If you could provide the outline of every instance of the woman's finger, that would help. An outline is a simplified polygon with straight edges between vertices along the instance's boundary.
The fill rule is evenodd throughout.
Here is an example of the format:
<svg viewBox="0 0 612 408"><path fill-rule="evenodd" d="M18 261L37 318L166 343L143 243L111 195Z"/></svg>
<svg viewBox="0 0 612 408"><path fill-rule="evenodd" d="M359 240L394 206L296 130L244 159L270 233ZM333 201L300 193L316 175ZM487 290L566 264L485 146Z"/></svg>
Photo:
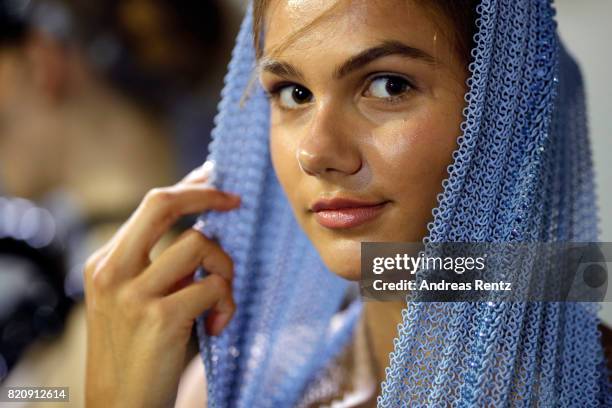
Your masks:
<svg viewBox="0 0 612 408"><path fill-rule="evenodd" d="M147 293L155 295L165 295L186 277L190 277L198 266L202 266L209 272L220 276L231 283L233 276L233 263L228 254L223 251L219 244L193 229L189 229L182 234L171 246L164 250L138 278L137 284Z"/></svg>
<svg viewBox="0 0 612 408"><path fill-rule="evenodd" d="M182 216L209 210L228 211L237 208L240 203L240 197L217 190L209 186L193 185L176 185L171 187L153 189L147 195L135 212L117 234L110 256L119 258L122 264L129 265L134 262L141 266L144 262L148 262L149 255L153 247L165 232ZM125 270L138 269L129 267Z"/></svg>
<svg viewBox="0 0 612 408"><path fill-rule="evenodd" d="M162 300L168 303L171 310L177 310L182 314L182 318L192 320L196 318L204 312L210 310L214 323L211 328L211 334L217 334L227 325L234 313L236 308L231 291L231 285L224 279L217 275L209 275L199 281L195 282L181 290L167 296Z"/></svg>

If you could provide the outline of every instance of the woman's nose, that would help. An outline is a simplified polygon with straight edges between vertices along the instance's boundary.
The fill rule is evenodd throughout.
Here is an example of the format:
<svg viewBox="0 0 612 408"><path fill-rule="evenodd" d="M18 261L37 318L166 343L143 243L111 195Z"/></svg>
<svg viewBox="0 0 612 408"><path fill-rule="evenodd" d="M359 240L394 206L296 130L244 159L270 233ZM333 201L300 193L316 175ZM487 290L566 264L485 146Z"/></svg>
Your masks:
<svg viewBox="0 0 612 408"><path fill-rule="evenodd" d="M321 176L333 173L338 173L349 175L358 172L362 165L362 160L359 150L358 141L355 135L354 128L351 128L349 118L343 117L343 113L339 110L331 109L331 105L319 109L314 115L306 132L298 145L296 155L300 168L307 174L315 176Z"/></svg>

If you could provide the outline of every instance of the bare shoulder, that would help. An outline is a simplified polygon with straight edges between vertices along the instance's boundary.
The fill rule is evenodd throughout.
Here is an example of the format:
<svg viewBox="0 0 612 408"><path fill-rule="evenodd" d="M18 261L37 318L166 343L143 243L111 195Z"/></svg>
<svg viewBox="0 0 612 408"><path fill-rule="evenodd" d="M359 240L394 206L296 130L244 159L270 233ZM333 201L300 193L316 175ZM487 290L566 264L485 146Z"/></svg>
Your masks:
<svg viewBox="0 0 612 408"><path fill-rule="evenodd" d="M197 354L190 362L187 366L180 380L175 406L175 408L185 408L206 407L207 405L205 369L199 354Z"/></svg>

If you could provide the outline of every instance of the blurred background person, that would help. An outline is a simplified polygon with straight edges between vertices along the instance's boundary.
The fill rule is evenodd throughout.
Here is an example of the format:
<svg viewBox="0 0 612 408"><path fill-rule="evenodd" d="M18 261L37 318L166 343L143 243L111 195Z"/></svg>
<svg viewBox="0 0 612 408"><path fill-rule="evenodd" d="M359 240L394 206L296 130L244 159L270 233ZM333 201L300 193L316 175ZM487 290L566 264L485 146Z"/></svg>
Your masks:
<svg viewBox="0 0 612 408"><path fill-rule="evenodd" d="M0 356L0 379L7 385L69 386L72 406L82 406L85 336L82 297L82 264L92 250L108 239L152 187L171 184L204 160L225 70L241 14L239 2L139 0L72 0L56 1L0 0L0 192L5 197L0 204L0 245L10 254L15 243L33 251L21 251L19 256L36 259L33 275L46 275L47 291L55 296L56 318L63 321L54 328L65 327L59 336L43 337L32 345L36 331L14 329L31 326L37 309L17 315L12 306L0 302L0 315L7 315L5 325L0 328L0 338L23 346L23 352L15 347L10 358ZM0 275L0 286L14 293L17 304L20 294L8 276L18 276L22 268L4 266ZM29 225L30 236L51 235L47 243L31 243L19 232Z"/></svg>

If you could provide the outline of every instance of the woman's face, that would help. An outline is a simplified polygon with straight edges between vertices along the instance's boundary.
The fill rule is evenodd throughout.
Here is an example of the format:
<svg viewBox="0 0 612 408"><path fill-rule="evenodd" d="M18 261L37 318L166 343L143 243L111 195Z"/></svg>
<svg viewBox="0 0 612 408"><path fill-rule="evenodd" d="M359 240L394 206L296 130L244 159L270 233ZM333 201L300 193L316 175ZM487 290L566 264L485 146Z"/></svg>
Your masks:
<svg viewBox="0 0 612 408"><path fill-rule="evenodd" d="M364 241L420 242L425 235L435 206L459 135L468 72L465 63L456 51L448 24L429 10L410 0L366 0L339 2L336 9L293 40L277 55L270 55L275 47L286 42L290 35L320 15L322 5L330 3L319 0L271 1L266 14L265 48L260 63L260 82L271 98L271 154L274 168L298 221L331 271L345 278L355 280L360 277L360 243Z"/></svg>

